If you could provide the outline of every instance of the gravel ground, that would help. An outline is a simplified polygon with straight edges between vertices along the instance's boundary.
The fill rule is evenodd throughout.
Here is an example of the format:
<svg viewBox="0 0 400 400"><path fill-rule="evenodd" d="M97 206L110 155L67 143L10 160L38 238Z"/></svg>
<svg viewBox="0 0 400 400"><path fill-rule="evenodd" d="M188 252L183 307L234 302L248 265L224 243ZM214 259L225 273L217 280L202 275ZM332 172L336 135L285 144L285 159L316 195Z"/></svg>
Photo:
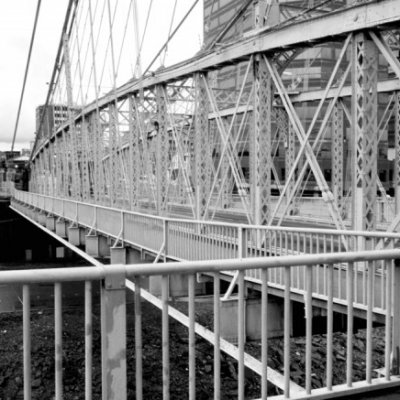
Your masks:
<svg viewBox="0 0 400 400"><path fill-rule="evenodd" d="M31 321L32 337L32 377L33 399L52 399L54 395L54 373L53 348L54 334L52 309L35 309L32 313ZM22 314L0 314L0 400L23 399L22 360ZM65 400L73 400L84 399L84 356L83 311L78 307L72 307L63 311L63 356ZM144 398L156 400L162 398L161 312L144 301L143 306L143 362ZM170 326L171 399L188 399L188 346L187 329L171 319ZM212 399L213 387L213 347L203 340L197 337L196 348L196 371L197 399ZM313 373L312 384L314 388L325 385L325 375L326 339L325 335L313 335ZM221 368L223 399L237 399L237 363L230 357L223 355ZM128 369L128 399L134 399L135 381L134 328L133 305L129 304L127 317L128 339L127 357ZM291 378L299 384L304 386L305 346L305 338L294 338L291 342ZM345 379L346 335L342 333L334 333L333 384L343 383ZM98 307L93 310L94 325L93 386L94 399L101 399L99 312ZM365 379L365 330L360 330L354 337L354 380ZM269 365L279 371L283 371L283 347L281 339L270 339L269 344ZM382 366L384 351L384 329L374 328L374 369ZM246 398L251 399L260 397L260 380L258 376L246 369ZM248 343L246 351L259 359L261 350L259 343ZM206 325L212 324L212 316L199 308L197 319ZM278 394L277 390L271 386L270 394Z"/></svg>

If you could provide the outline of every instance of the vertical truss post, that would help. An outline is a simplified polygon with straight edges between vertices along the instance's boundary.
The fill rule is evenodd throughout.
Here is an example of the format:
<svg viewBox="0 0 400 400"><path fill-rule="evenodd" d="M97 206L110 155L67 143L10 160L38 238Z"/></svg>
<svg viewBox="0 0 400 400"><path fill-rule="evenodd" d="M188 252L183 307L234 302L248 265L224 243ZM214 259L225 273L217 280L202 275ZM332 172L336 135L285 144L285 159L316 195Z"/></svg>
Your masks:
<svg viewBox="0 0 400 400"><path fill-rule="evenodd" d="M221 200L222 208L228 208L230 204L231 200L231 187L230 170L229 159L225 154L222 161L221 174L221 184L223 184ZM220 153L223 153L224 144L222 140L219 142L220 146ZM228 133L228 121L223 121L226 122L226 130ZM239 192L242 188L238 188Z"/></svg>
<svg viewBox="0 0 400 400"><path fill-rule="evenodd" d="M396 215L400 213L400 92L396 92L395 95L395 155L394 178L395 200L395 211Z"/></svg>
<svg viewBox="0 0 400 400"><path fill-rule="evenodd" d="M94 180L93 178L94 184L94 201L101 204L101 200L100 191L101 190L100 183L101 153L102 136L101 131L99 128L100 121L99 120L99 113L97 112L90 118L90 129L92 134L93 154L93 164Z"/></svg>
<svg viewBox="0 0 400 400"><path fill-rule="evenodd" d="M376 45L366 37L366 33L358 33L353 37L352 72L352 110L353 120L352 124L354 143L354 157L353 202L353 229L358 230L374 230L376 226L377 173L377 149L378 141L377 118L377 87L378 55Z"/></svg>
<svg viewBox="0 0 400 400"><path fill-rule="evenodd" d="M29 184L29 191L32 192L37 192L37 173L36 162L32 162L31 166L31 170Z"/></svg>
<svg viewBox="0 0 400 400"><path fill-rule="evenodd" d="M156 206L157 214L160 215L164 214L167 208L168 184L167 174L168 168L169 142L169 136L167 126L167 120L166 95L165 87L159 84L156 88L157 114L158 129L156 141L156 189L157 187Z"/></svg>
<svg viewBox="0 0 400 400"><path fill-rule="evenodd" d="M209 157L209 145L208 141L209 135L208 114L209 106L206 88L206 82L207 76L202 73L195 73L195 80L196 89L195 96L195 136L194 140L195 160L195 181L196 203L196 218L199 220L204 218L204 214L206 209L207 199L209 188L209 174L208 169L210 166L208 161Z"/></svg>
<svg viewBox="0 0 400 400"><path fill-rule="evenodd" d="M62 177L63 193L65 197L68 197L69 193L69 168L68 159L67 138L66 134L67 135L65 131L63 131L61 137L60 135L60 140L62 152Z"/></svg>
<svg viewBox="0 0 400 400"><path fill-rule="evenodd" d="M266 224L269 218L271 199L271 173L272 167L271 144L272 92L272 87L271 78L264 61L261 57L256 57L254 65L254 83L255 87L254 94L254 123L250 141L250 161L251 169L250 173L253 220L255 224L262 225Z"/></svg>
<svg viewBox="0 0 400 400"><path fill-rule="evenodd" d="M109 104L109 171L110 177L109 188L109 195L111 206L115 206L120 194L119 176L118 171L119 164L118 161L117 137L118 131L118 113L116 105L114 102Z"/></svg>
<svg viewBox="0 0 400 400"><path fill-rule="evenodd" d="M61 167L62 163L62 156L60 144L60 139L56 137L55 136L54 143L55 167L55 173L56 181L55 190L58 196L63 196L62 177L62 171Z"/></svg>
<svg viewBox="0 0 400 400"><path fill-rule="evenodd" d="M285 150L285 181L289 183L287 194L287 202L291 201L290 200L290 196L293 191L294 187L295 176L289 179L290 173L295 164L296 152L296 134L294 130L293 125L288 121L286 133ZM295 203L295 197L292 202ZM296 207L294 206L292 210Z"/></svg>
<svg viewBox="0 0 400 400"><path fill-rule="evenodd" d="M40 153L37 158L36 166L37 174L37 187L38 193L43 194L44 194L44 170L43 166L42 153Z"/></svg>
<svg viewBox="0 0 400 400"><path fill-rule="evenodd" d="M51 180L51 193L53 196L57 193L57 189L56 184L57 184L56 175L56 150L55 141L49 143L49 161Z"/></svg>
<svg viewBox="0 0 400 400"><path fill-rule="evenodd" d="M343 111L337 102L333 108L332 119L332 137L331 141L332 147L332 191L334 196L334 200L336 203L341 215L343 215L343 176L344 158L343 141L344 137L343 132Z"/></svg>
<svg viewBox="0 0 400 400"><path fill-rule="evenodd" d="M130 197L130 205L132 210L136 209L138 206L139 189L141 172L140 163L140 156L139 147L140 143L139 138L139 121L137 121L135 116L139 114L136 111L137 107L136 98L133 96L129 96L129 128L130 170L128 174L129 179Z"/></svg>
<svg viewBox="0 0 400 400"><path fill-rule="evenodd" d="M44 148L43 156L44 160L45 176L45 194L47 195L51 195L51 181L50 160L50 143L48 146Z"/></svg>
<svg viewBox="0 0 400 400"><path fill-rule="evenodd" d="M74 119L73 106L73 95L72 82L71 67L69 55L69 48L68 37L65 33L63 40L64 60L65 73L66 81L66 86L68 106L69 129L71 144L71 158L72 180L72 187L71 193L74 199L78 200L82 197L79 189L79 171L78 160L77 151L78 153L77 144L77 135L75 123Z"/></svg>
<svg viewBox="0 0 400 400"><path fill-rule="evenodd" d="M88 163L89 157L89 153L88 132L88 123L87 118L83 117L81 122L80 149L80 159L82 182L82 197L85 202L89 199L89 191L90 193L89 184L89 168Z"/></svg>

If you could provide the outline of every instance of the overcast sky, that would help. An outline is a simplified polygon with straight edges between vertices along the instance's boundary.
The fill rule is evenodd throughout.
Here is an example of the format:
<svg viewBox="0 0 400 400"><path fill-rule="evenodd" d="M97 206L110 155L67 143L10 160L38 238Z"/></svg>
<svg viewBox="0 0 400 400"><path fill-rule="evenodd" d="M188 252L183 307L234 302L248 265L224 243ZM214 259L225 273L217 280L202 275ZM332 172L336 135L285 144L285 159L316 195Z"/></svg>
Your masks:
<svg viewBox="0 0 400 400"><path fill-rule="evenodd" d="M0 150L10 150L17 113L18 106L37 4L37 0L2 1L0 17L0 84ZM28 148L30 141L34 141L35 121L35 108L45 102L48 86L53 68L56 54L67 7L68 0L42 0L39 19L19 125L15 149ZM150 54L155 54L166 37L160 37L159 33L163 21L168 32L173 6L175 0L155 0L153 4L152 15L144 45ZM174 46L170 46L171 50L169 56L171 60L178 61L175 56L189 51L193 54L201 43L201 29L202 6L200 1L187 25L182 28L176 40L183 40ZM138 0L140 18L139 27L143 32L149 0ZM194 1L178 0L178 5L175 17L176 24ZM130 0L117 0L121 2L127 2ZM87 0L80 0L86 4Z"/></svg>
<svg viewBox="0 0 400 400"><path fill-rule="evenodd" d="M10 149L17 113L18 106L33 25L37 2L36 0L2 1L0 17L0 102L0 150L6 150ZM50 79L68 0L42 0L41 11L31 61L17 138L16 150L22 147L29 147L29 141L33 140L33 135L35 127L35 107L44 102L48 88L46 84Z"/></svg>

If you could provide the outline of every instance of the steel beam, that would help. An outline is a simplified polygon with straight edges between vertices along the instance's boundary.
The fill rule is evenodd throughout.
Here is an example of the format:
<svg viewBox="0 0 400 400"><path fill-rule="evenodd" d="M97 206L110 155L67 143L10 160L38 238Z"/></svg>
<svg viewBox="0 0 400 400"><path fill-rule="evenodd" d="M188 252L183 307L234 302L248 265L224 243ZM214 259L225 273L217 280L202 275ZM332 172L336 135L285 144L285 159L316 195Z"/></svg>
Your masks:
<svg viewBox="0 0 400 400"><path fill-rule="evenodd" d="M168 171L169 141L169 134L167 128L167 120L166 95L165 87L161 85L156 87L157 115L158 128L156 140L156 192L157 190L156 206L157 214L161 215L165 213L167 209L168 185L168 180L167 175Z"/></svg>
<svg viewBox="0 0 400 400"><path fill-rule="evenodd" d="M195 136L194 140L195 148L195 185L196 207L196 219L200 220L204 218L207 204L207 199L209 192L209 173L208 169L210 166L208 161L209 155L209 142L208 144L209 134L208 115L209 103L206 88L206 83L207 75L200 73L195 76L196 91L195 98Z"/></svg>
<svg viewBox="0 0 400 400"><path fill-rule="evenodd" d="M254 109L253 113L254 119L254 126L250 142L251 172L251 197L253 201L252 207L254 223L258 225L265 225L269 218L269 209L271 201L271 173L272 165L271 146L272 94L272 85L271 78L263 58L259 57L254 64L254 83L255 87L254 94Z"/></svg>
<svg viewBox="0 0 400 400"><path fill-rule="evenodd" d="M130 204L132 211L138 207L139 189L141 173L140 162L140 153L139 148L140 144L139 127L139 122L136 116L138 115L137 111L137 107L136 98L130 95L129 100L129 142L130 164L129 173L127 174L129 178L130 196Z"/></svg>
<svg viewBox="0 0 400 400"><path fill-rule="evenodd" d="M375 44L369 39L365 33L359 33L353 37L352 58L352 84L353 88L352 107L352 120L354 157L353 188L353 230L374 230L376 226L377 173L377 147L378 143L377 120L377 88L378 54Z"/></svg>
<svg viewBox="0 0 400 400"><path fill-rule="evenodd" d="M337 102L333 108L332 119L332 135L331 142L332 146L331 171L331 182L334 199L341 214L343 214L343 174L344 158L343 141L344 137L343 132L343 111Z"/></svg>

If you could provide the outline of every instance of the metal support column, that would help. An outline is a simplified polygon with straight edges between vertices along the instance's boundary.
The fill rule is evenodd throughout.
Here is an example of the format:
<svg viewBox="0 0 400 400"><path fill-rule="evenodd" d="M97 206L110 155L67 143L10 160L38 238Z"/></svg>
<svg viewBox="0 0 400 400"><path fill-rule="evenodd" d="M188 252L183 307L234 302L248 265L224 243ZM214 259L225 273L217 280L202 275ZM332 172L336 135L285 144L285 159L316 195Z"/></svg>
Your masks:
<svg viewBox="0 0 400 400"><path fill-rule="evenodd" d="M195 176L196 214L196 218L199 220L204 218L209 188L209 174L208 169L210 166L208 161L209 157L208 151L209 147L208 139L209 137L208 132L209 128L208 121L208 112L209 106L205 80L208 78L202 73L197 73L195 76L196 91L195 98Z"/></svg>
<svg viewBox="0 0 400 400"><path fill-rule="evenodd" d="M255 86L254 109L254 125L250 143L251 147L250 155L251 159L251 171L250 173L253 220L255 224L263 225L267 223L269 216L271 200L271 171L272 167L271 144L272 95L272 86L271 79L263 59L260 58L255 61L254 68L254 82Z"/></svg>
<svg viewBox="0 0 400 400"><path fill-rule="evenodd" d="M130 206L132 210L136 209L138 205L139 188L141 172L140 163L140 153L139 149L140 141L139 122L137 119L137 108L136 98L130 95L129 100L129 128L130 170L128 174L129 179L130 197Z"/></svg>
<svg viewBox="0 0 400 400"><path fill-rule="evenodd" d="M287 192L288 202L292 192L294 188L294 183L296 175L289 179L290 173L294 165L296 156L296 135L292 124L289 121L286 133L286 137L285 160L285 181L290 183ZM295 204L296 197L293 200L293 206L290 208L292 212L295 208Z"/></svg>
<svg viewBox="0 0 400 400"><path fill-rule="evenodd" d="M376 45L363 33L358 33L353 37L352 72L352 112L353 120L352 124L354 143L353 198L353 230L375 230L376 226L377 173L377 147L378 141L377 118L377 87L378 55Z"/></svg>
<svg viewBox="0 0 400 400"><path fill-rule="evenodd" d="M84 201L88 201L89 197L89 175L88 156L90 143L88 141L88 122L86 118L83 118L81 122L80 149L79 148L80 156L80 161L82 181L82 197Z"/></svg>
<svg viewBox="0 0 400 400"><path fill-rule="evenodd" d="M169 145L169 136L167 128L167 112L165 95L166 97L165 87L161 85L156 87L157 111L157 115L158 129L156 141L156 189L157 187L156 206L157 214L160 215L164 214L167 208L168 200L167 201L168 191L168 180L167 175L168 167Z"/></svg>
<svg viewBox="0 0 400 400"><path fill-rule="evenodd" d="M343 138L344 140L343 131L343 110L337 102L333 108L332 119L332 136L331 140L332 148L332 159L331 157L332 165L332 172L331 176L332 182L332 192L334 196L334 200L342 216L343 214L343 171L344 161Z"/></svg>
<svg viewBox="0 0 400 400"><path fill-rule="evenodd" d="M120 177L118 173L119 167L118 153L117 145L118 123L118 114L117 107L115 103L110 103L109 106L109 171L110 177L109 188L109 195L111 206L115 206L121 192L120 191L119 179Z"/></svg>

